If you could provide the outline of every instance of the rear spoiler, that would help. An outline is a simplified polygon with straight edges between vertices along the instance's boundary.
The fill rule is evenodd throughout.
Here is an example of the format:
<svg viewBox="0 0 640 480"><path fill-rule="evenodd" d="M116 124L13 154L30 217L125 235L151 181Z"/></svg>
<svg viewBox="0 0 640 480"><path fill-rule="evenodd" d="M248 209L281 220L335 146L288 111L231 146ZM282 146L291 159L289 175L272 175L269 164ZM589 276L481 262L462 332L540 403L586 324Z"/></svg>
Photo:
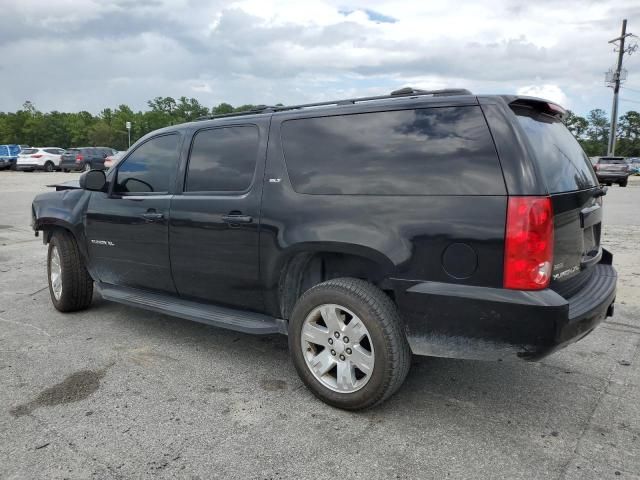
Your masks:
<svg viewBox="0 0 640 480"><path fill-rule="evenodd" d="M534 97L519 96L517 97L511 97L508 102L510 107L520 107L531 108L535 110L558 118L563 121L567 118L569 112L559 105L553 102L547 100Z"/></svg>

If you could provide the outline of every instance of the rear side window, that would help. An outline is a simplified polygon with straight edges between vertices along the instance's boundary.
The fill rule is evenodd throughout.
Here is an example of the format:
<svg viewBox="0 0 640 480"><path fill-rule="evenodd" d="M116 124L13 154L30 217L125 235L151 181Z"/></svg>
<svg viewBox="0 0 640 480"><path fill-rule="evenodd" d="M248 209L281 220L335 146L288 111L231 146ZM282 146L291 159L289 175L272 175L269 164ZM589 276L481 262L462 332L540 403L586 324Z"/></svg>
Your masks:
<svg viewBox="0 0 640 480"><path fill-rule="evenodd" d="M254 126L234 126L198 131L194 137L191 149L185 191L242 191L247 189L252 181L256 165L258 149L258 129Z"/></svg>
<svg viewBox="0 0 640 480"><path fill-rule="evenodd" d="M121 193L135 193L168 192L171 180L177 166L179 135L175 134L170 134L150 139L130 154L124 162L119 165L114 191Z"/></svg>
<svg viewBox="0 0 640 480"><path fill-rule="evenodd" d="M57 155L61 154L61 151L58 149L44 149L44 151L50 154Z"/></svg>
<svg viewBox="0 0 640 480"><path fill-rule="evenodd" d="M283 123L282 136L286 165L294 188L298 193L313 194L410 195L501 195L505 193L504 181L494 145L485 120L478 106L463 106L380 112L290 120Z"/></svg>
<svg viewBox="0 0 640 480"><path fill-rule="evenodd" d="M531 108L519 107L514 109L521 126L524 130L535 152L536 161L539 167L548 189L549 193L557 193L588 189L596 186L598 182L589 159L584 152L578 142L559 119L536 111Z"/></svg>

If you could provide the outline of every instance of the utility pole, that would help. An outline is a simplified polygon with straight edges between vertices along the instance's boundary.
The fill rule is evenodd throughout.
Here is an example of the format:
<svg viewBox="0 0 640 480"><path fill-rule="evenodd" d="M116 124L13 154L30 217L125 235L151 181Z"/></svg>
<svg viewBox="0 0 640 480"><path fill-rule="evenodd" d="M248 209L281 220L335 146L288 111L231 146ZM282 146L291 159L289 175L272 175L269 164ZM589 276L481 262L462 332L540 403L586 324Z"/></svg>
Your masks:
<svg viewBox="0 0 640 480"><path fill-rule="evenodd" d="M627 20L623 19L622 30L620 36L609 41L608 43L617 45L618 58L616 70L612 72L611 79L607 78L607 80L613 88L614 93L613 98L608 147L608 155L612 157L615 153L615 144L617 124L618 98L621 81L623 75L627 72L622 70L623 57L625 53L631 53L636 49L632 47L625 50L625 41L626 37L634 35L626 33ZM618 46L616 42L620 42Z"/></svg>

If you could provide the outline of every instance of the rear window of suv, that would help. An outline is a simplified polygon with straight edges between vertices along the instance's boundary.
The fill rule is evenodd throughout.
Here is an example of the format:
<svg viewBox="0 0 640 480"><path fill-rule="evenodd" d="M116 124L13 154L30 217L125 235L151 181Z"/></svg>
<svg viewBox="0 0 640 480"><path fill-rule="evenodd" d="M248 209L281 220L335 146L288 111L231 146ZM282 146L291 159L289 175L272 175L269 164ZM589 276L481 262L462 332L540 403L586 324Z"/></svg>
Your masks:
<svg viewBox="0 0 640 480"><path fill-rule="evenodd" d="M587 189L598 185L598 181L593 170L591 163L576 139L559 119L527 107L517 107L513 109L521 126L525 132L535 153L536 161L550 194Z"/></svg>
<svg viewBox="0 0 640 480"><path fill-rule="evenodd" d="M598 160L598 164L625 164L627 163L624 158L601 158Z"/></svg>
<svg viewBox="0 0 640 480"><path fill-rule="evenodd" d="M33 154L38 152L38 149L22 149L20 153L21 154L28 155Z"/></svg>
<svg viewBox="0 0 640 480"><path fill-rule="evenodd" d="M282 124L282 138L286 164L293 187L297 192L308 194L413 195L501 195L505 193L504 180L490 132L479 107L475 106L440 107L319 117L287 120Z"/></svg>

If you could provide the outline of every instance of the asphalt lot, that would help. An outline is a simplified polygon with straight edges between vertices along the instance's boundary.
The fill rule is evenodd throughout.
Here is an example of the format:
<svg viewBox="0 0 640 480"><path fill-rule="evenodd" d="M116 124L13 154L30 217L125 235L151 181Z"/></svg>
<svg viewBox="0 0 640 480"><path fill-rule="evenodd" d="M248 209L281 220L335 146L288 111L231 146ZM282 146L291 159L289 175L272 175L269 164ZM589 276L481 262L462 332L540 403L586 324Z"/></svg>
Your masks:
<svg viewBox="0 0 640 480"><path fill-rule="evenodd" d="M415 357L410 375L401 391L381 407L362 413L347 413L324 405L301 385L289 360L285 336L253 337L106 302L96 294L91 310L69 315L57 312L50 302L45 273L46 248L28 227L31 198L49 183L75 178L77 174L0 172L0 478L224 478L257 479L347 478L424 478L587 479L640 477L640 177L633 178L628 188L611 187L605 199L605 246L611 250L620 275L616 313L587 338L538 363L495 363Z"/></svg>

